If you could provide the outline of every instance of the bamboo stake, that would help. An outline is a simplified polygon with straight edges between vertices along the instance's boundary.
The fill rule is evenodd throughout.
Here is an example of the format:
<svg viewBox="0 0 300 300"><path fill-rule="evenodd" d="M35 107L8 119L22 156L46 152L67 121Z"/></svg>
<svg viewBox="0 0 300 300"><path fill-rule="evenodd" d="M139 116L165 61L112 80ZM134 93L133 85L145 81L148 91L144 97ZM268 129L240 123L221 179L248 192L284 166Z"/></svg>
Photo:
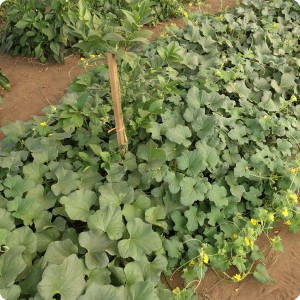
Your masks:
<svg viewBox="0 0 300 300"><path fill-rule="evenodd" d="M111 53L107 53L108 64L109 68L110 81L112 96L114 113L115 123L115 127L117 135L118 144L119 146L123 146L123 153L127 152L128 145L125 128L123 120L120 95L119 84L118 72L117 68L117 64L115 56Z"/></svg>

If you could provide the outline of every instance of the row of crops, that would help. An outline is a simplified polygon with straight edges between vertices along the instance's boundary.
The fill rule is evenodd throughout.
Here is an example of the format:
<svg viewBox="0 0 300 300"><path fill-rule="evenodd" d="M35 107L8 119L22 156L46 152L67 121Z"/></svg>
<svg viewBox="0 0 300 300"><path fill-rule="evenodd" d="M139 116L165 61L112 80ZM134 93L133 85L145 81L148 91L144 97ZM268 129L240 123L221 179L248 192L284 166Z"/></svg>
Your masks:
<svg viewBox="0 0 300 300"><path fill-rule="evenodd" d="M100 17L84 2L69 6L78 13L73 30L80 28L75 45L85 54L85 62L98 65L76 78L59 104L46 107L44 116L35 116L29 121L8 124L1 129L7 137L0 143L0 294L7 299L66 299L97 299L116 300L197 299L193 292L210 267L227 280L239 281L252 274L259 282L273 281L264 265L264 251L255 243L259 235L266 235L270 247L282 252L281 236L269 234L271 229L282 221L293 233L300 230L300 221L297 192L299 188L300 90L300 7L293 0L246 0L234 9L214 15L198 14L187 16L187 25L184 30L172 25L160 39L140 48L148 33L140 29L132 11L123 9L122 27L106 27L107 31L94 27ZM101 55L105 50L117 54L125 124L129 150L124 154L117 145L108 69ZM161 283L161 274L169 275L180 269L187 288L172 287L172 292ZM2 40L8 39L16 31L22 35L27 31L23 14ZM22 45L12 40L9 50L19 46L15 53L24 53ZM104 2L101 8L114 15L120 13L114 6L107 8ZM145 2L135 1L136 12L145 6ZM156 15L157 2L149 11L148 16ZM232 267L237 271L233 277L225 272ZM27 54L38 53L29 42L31 49ZM68 17L62 20L71 29Z"/></svg>

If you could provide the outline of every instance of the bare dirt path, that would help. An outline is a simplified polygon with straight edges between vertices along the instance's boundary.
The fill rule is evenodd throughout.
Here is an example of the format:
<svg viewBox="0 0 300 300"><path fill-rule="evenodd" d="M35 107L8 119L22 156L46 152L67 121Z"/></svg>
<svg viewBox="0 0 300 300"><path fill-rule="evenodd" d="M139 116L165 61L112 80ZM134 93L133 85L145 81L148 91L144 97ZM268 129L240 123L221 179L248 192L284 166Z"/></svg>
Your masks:
<svg viewBox="0 0 300 300"><path fill-rule="evenodd" d="M73 78L83 72L84 68L79 66L79 55L77 54L66 58L64 65L54 65L42 64L30 58L20 57L13 57L6 54L0 56L0 65L3 71L11 82L12 88L11 92L1 91L0 93L3 97L5 102L0 109L0 124L6 123L11 121L20 120L28 120L31 115L40 114L43 108L50 104L56 103L63 95L67 86L68 86Z"/></svg>
<svg viewBox="0 0 300 300"><path fill-rule="evenodd" d="M0 90L5 102L0 108L0 125L9 122L19 120L27 120L33 115L42 114L42 109L49 104L54 104L60 100L71 80L80 73L84 72L84 68L80 66L80 56L77 54L66 58L64 65L55 65L41 64L34 60L22 57L12 57L8 55L0 55L0 66L11 81L12 91L8 92ZM296 234L290 234L285 226L279 226L276 230L276 234L280 234L283 240L284 248L283 254L272 250L266 254L266 266L270 274L275 280L274 284L269 283L262 285L251 277L246 278L243 282L237 283L231 283L221 280L211 269L207 274L205 278L198 288L199 299L204 300L289 300L294 300L300 293L300 233ZM236 0L207 0L202 8L211 13L235 4ZM175 23L179 26L184 26L184 21L173 19L166 23L158 24L153 30L152 40L156 38L162 31L166 24ZM177 286L182 286L182 282L178 276L174 276L174 279L170 282L173 288ZM265 239L261 239L260 243L265 243ZM0 139L3 137L0 130ZM192 7L192 11L198 8Z"/></svg>

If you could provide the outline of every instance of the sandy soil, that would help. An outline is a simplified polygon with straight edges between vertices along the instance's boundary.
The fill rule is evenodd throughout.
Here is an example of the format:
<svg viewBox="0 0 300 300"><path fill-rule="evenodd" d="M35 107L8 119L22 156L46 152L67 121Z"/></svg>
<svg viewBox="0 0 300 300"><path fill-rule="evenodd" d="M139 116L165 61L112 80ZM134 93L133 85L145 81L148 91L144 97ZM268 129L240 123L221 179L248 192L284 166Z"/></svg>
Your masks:
<svg viewBox="0 0 300 300"><path fill-rule="evenodd" d="M11 121L20 120L27 120L33 115L41 114L42 109L46 106L58 102L65 92L66 87L68 86L73 78L83 72L84 68L80 66L79 54L66 57L64 65L54 65L42 64L30 58L20 57L13 57L6 54L0 56L0 65L3 71L11 82L12 90L9 92L2 90L0 93L4 99L4 104L0 108L0 125Z"/></svg>
<svg viewBox="0 0 300 300"><path fill-rule="evenodd" d="M33 115L41 114L44 106L58 102L65 92L65 89L73 78L85 70L80 65L79 54L67 57L64 65L54 65L42 64L32 59L21 57L12 57L8 55L0 55L0 66L11 81L12 91L8 92L0 90L5 102L0 108L0 125L11 121L20 120L27 120ZM219 278L211 269L207 274L205 278L198 287L198 291L199 299L204 300L257 300L261 299L268 300L294 300L300 293L300 233L296 234L290 234L285 226L279 226L274 232L274 234L279 234L283 240L284 248L284 252L281 253L270 250L266 255L266 265L269 272L275 281L275 284L268 283L263 285L259 284L256 280L250 277L239 283L229 283ZM208 0L202 8L212 13L221 8L234 5L235 0L227 0L221 5L219 0ZM165 24L158 24L153 30L152 40L156 38L164 28ZM177 286L182 286L182 282L178 273L170 282L173 288ZM184 26L183 20L172 20L166 24L175 23L180 26ZM266 241L262 238L259 242L262 244Z"/></svg>

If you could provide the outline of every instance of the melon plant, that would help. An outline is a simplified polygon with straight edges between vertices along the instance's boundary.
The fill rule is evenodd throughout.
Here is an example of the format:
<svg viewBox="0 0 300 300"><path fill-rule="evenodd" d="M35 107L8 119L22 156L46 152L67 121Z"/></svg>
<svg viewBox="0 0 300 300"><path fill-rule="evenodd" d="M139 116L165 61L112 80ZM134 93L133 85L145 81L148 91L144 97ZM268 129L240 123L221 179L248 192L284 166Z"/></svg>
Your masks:
<svg viewBox="0 0 300 300"><path fill-rule="evenodd" d="M0 294L6 299L98 299L100 294L104 299L196 299L191 290L175 288L172 293L160 283L160 274L171 274L177 269L181 270L188 287L195 289L194 283L200 282L209 266L233 281L239 281L251 273L259 282L272 281L263 263L264 253L255 242L260 234L267 234L269 246L281 251L282 247L280 236L271 236L268 231L281 221L293 232L299 231L300 222L297 193L299 186L299 66L299 7L292 1L246 1L233 10L212 16L203 14L190 16L187 27L182 29L172 26L166 36L138 51L133 60L120 61L119 67L124 117L128 140L128 151L124 156L117 145L107 67L103 64L79 76L69 87L60 104L46 108L44 116L36 116L24 123L20 121L6 125L2 129L6 137L0 144L0 242L1 246L0 267ZM231 266L237 270L234 276L224 275Z"/></svg>

